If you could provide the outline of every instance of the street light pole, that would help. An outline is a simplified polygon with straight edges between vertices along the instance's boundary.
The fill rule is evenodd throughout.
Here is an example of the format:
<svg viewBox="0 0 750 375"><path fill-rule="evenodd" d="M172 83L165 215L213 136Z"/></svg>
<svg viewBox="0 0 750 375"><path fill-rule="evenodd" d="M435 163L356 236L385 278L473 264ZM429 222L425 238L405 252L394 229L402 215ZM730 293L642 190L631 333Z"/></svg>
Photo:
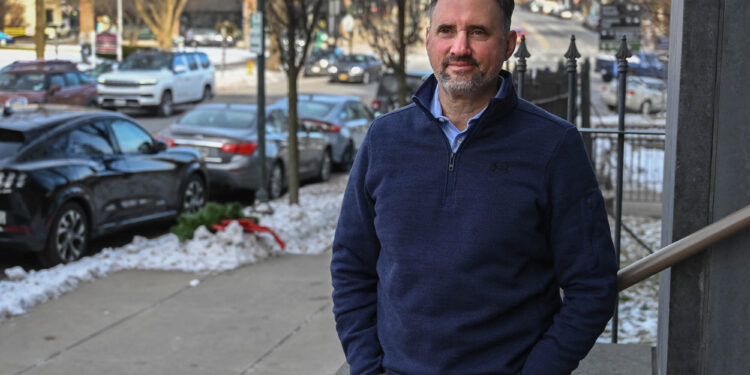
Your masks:
<svg viewBox="0 0 750 375"><path fill-rule="evenodd" d="M265 49L265 0L258 0L258 10L261 15L261 24L260 51L257 56L257 81L258 85L257 98L258 118L257 122L258 126L258 148L260 164L260 179L261 183L257 193L257 198L262 205L267 206L269 197L266 188L267 183L266 167L265 116Z"/></svg>

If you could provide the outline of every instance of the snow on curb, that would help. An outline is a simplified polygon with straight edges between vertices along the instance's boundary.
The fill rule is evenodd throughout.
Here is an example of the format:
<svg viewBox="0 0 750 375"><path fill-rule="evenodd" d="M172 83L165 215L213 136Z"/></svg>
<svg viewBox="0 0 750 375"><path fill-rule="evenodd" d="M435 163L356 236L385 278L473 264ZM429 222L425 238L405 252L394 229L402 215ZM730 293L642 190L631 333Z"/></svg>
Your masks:
<svg viewBox="0 0 750 375"><path fill-rule="evenodd" d="M43 270L26 272L20 266L4 270L8 279L0 281L0 321L14 315L23 314L31 307L76 289L80 285L122 270L161 270L203 273L221 272L261 261L269 257L283 254L279 246L269 233L244 233L239 223L232 223L223 231L212 233L200 226L195 232L193 239L180 243L176 235L169 233L153 239L136 236L130 244L117 248L107 248L98 253L75 262ZM280 202L271 202L274 214L259 217L261 224L274 230L286 243L286 252L298 254L318 254L330 247L347 178L339 178L328 184L309 185L300 190L300 205L290 205ZM194 286L199 284L190 282Z"/></svg>

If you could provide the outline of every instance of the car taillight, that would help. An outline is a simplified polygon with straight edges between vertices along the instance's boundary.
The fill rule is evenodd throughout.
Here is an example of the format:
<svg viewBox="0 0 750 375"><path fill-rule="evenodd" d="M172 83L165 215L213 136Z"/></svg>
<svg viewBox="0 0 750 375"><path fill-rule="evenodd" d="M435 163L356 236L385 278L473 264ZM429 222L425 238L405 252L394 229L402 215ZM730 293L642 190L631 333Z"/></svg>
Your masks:
<svg viewBox="0 0 750 375"><path fill-rule="evenodd" d="M371 105L373 110L378 110L380 108L381 104L379 100L373 100Z"/></svg>
<svg viewBox="0 0 750 375"><path fill-rule="evenodd" d="M257 143L251 142L246 142L244 143L234 144L230 143L222 145L221 151L228 153L232 153L246 155L252 155L257 148Z"/></svg>
<svg viewBox="0 0 750 375"><path fill-rule="evenodd" d="M27 233L31 232L30 227L7 226L0 226L0 232L8 232L23 233Z"/></svg>
<svg viewBox="0 0 750 375"><path fill-rule="evenodd" d="M306 126L308 130L313 129L317 129L322 132L333 133L340 132L342 128L338 125L331 123L322 121L305 119L301 122Z"/></svg>
<svg viewBox="0 0 750 375"><path fill-rule="evenodd" d="M176 142L172 139L167 137L161 136L157 136L158 139L164 142L170 147L174 147L176 146Z"/></svg>
<svg viewBox="0 0 750 375"><path fill-rule="evenodd" d="M602 91L605 92L607 91L607 85L603 85L602 87Z"/></svg>
<svg viewBox="0 0 750 375"><path fill-rule="evenodd" d="M635 92L632 90L628 90L627 93L629 95L635 95Z"/></svg>
<svg viewBox="0 0 750 375"><path fill-rule="evenodd" d="M14 188L22 188L25 186L27 175L24 173L12 171L0 171L0 189L6 190Z"/></svg>

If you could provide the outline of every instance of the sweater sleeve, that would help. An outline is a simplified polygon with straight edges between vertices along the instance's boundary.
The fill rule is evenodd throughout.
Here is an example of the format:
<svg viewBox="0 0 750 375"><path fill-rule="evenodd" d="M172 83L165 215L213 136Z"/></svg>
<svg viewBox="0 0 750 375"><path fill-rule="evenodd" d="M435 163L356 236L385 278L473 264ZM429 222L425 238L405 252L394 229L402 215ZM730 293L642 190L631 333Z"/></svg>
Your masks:
<svg viewBox="0 0 750 375"><path fill-rule="evenodd" d="M523 375L538 375L570 374L590 350L613 314L617 295L617 265L603 198L580 135L576 128L569 128L548 165L545 176L550 207L547 211L548 245L553 255L555 276L564 294L562 307L554 317L552 324L542 337L533 347L522 370Z"/></svg>
<svg viewBox="0 0 750 375"><path fill-rule="evenodd" d="M338 334L353 375L375 375L382 371L382 351L377 332L377 292L378 276L376 270L376 265L380 249L380 243L374 229L374 201L367 190L365 180L367 175L370 152L371 129L360 148L350 173L332 248L331 275L332 273L334 312Z"/></svg>

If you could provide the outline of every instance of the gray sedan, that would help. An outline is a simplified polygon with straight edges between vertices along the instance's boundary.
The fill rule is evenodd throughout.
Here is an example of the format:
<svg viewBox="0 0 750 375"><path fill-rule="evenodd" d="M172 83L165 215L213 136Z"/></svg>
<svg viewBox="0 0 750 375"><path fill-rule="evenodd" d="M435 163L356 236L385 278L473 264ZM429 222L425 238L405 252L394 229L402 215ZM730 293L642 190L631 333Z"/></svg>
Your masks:
<svg viewBox="0 0 750 375"><path fill-rule="evenodd" d="M383 68L381 63L375 56L366 54L353 54L347 55L339 56L335 64L327 68L330 75L330 81L335 82L360 82L366 84L378 80L382 73Z"/></svg>
<svg viewBox="0 0 750 375"><path fill-rule="evenodd" d="M257 107L253 105L216 103L199 106L187 113L177 122L159 134L159 138L173 146L187 146L195 148L203 155L208 169L209 183L218 190L256 190L260 188L260 167L257 137ZM266 108L266 150L267 190L271 198L280 197L287 185L288 152L287 113L284 107L275 105ZM331 171L331 152L324 137L318 132L309 132L301 126L298 133L299 153L299 173L301 179L315 178L324 181L329 179Z"/></svg>
<svg viewBox="0 0 750 375"><path fill-rule="evenodd" d="M352 163L355 155L360 146L374 117L358 97L321 94L300 94L298 98L298 115L303 126L313 134L321 134L326 140L331 153L333 163L341 170L348 170ZM275 104L287 109L288 105L288 99L284 98Z"/></svg>

